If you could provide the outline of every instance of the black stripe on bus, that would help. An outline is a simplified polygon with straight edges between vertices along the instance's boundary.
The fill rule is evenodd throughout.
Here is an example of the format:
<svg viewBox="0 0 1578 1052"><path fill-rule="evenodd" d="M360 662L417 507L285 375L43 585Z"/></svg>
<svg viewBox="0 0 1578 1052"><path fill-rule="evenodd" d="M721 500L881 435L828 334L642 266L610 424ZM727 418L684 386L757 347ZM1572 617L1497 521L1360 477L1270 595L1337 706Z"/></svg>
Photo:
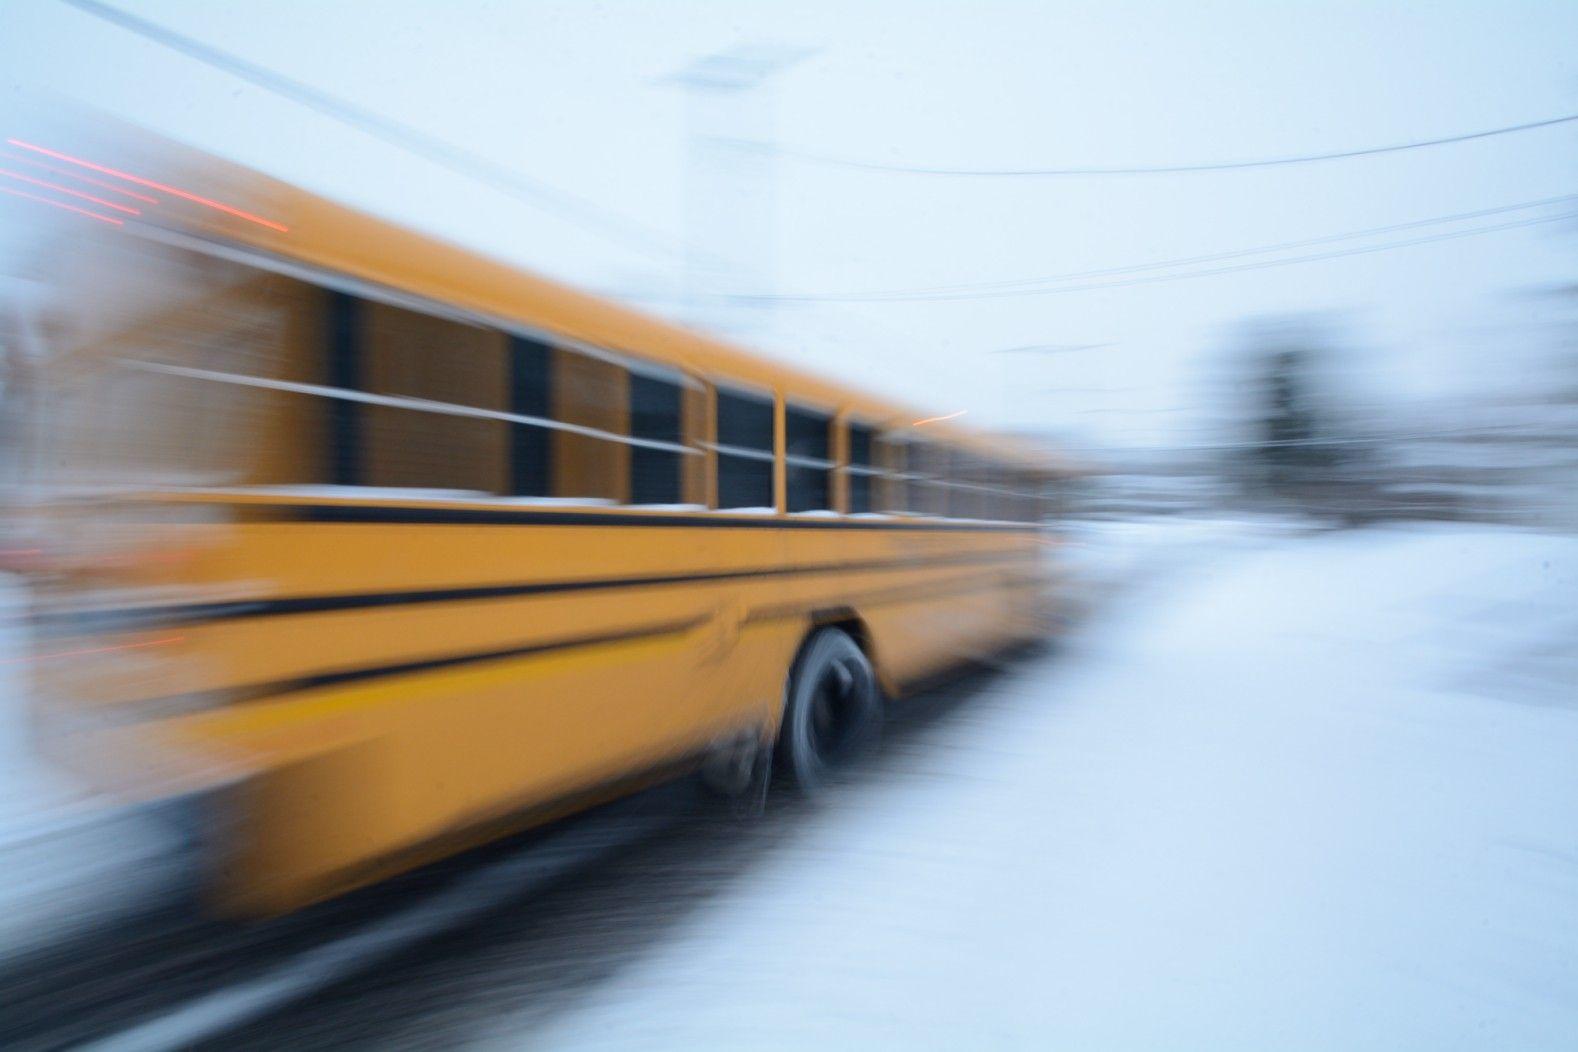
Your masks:
<svg viewBox="0 0 1578 1052"><path fill-rule="evenodd" d="M286 689L277 684L267 690L272 694L308 690L368 679L411 674L460 665L539 655L560 651L679 634L701 626L708 617L696 617L632 629L574 637L501 649L328 673L292 680Z"/></svg>
<svg viewBox="0 0 1578 1052"><path fill-rule="evenodd" d="M395 606L685 584L894 569L928 569L1024 560L1022 552L969 553L947 559L909 559L835 563L806 566L641 576L386 592L362 593L177 605L37 616L35 624L44 629L55 628L77 633L123 631L154 625L172 625L235 619L334 612Z"/></svg>
<svg viewBox="0 0 1578 1052"><path fill-rule="evenodd" d="M692 515L661 513L606 513L523 509L441 508L382 505L234 505L244 515L247 508L272 509L286 519L324 523L383 523L449 525L513 525L710 528L996 532L1040 533L1040 525L1029 523L906 521L902 520L860 521L830 517L734 517L720 514Z"/></svg>
<svg viewBox="0 0 1578 1052"><path fill-rule="evenodd" d="M1043 587L1052 580L1042 574L1005 580L979 577L966 580L955 579L904 585L864 593L844 604L846 610L851 602L857 607L866 607L945 596L954 596L971 592L1002 588ZM760 607L749 612L745 619L745 624L801 616L809 612L805 603L790 603L776 606Z"/></svg>
<svg viewBox="0 0 1578 1052"><path fill-rule="evenodd" d="M222 689L230 703L254 702L321 688L490 661L541 655L561 651L679 634L701 626L708 618L699 617L611 632L593 634L478 652L468 652L436 658L363 667ZM200 699L202 695L176 694L136 702L149 710L187 711L191 700Z"/></svg>

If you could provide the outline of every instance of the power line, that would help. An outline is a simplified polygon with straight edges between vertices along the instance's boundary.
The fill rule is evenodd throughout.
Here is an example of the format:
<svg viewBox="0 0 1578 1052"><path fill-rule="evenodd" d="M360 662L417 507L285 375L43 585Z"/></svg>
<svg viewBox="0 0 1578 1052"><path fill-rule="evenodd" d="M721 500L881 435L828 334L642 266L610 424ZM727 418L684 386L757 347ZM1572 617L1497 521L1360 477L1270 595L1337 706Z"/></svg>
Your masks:
<svg viewBox="0 0 1578 1052"><path fill-rule="evenodd" d="M1578 203L1578 195L1559 195L1509 205L1432 217L1400 223L1220 252L1029 278L949 285L923 286L898 289L845 292L782 294L780 298L811 302L902 302L914 299L931 299L936 294L985 292L1010 289L1037 290L1048 285L1094 278L1115 277L1205 263L1212 263L1398 232L1407 230L1504 214L1553 205Z"/></svg>
<svg viewBox="0 0 1578 1052"><path fill-rule="evenodd" d="M682 253L667 236L619 216L583 198L524 175L503 164L443 140L403 122L378 113L144 19L95 0L59 0L73 8L261 88L462 175L487 184L513 198L565 218L581 226L652 255L672 256Z"/></svg>
<svg viewBox="0 0 1578 1052"><path fill-rule="evenodd" d="M1070 272L1042 277L849 293L803 294L823 296L835 301L903 298L930 293L963 292L1034 286L1100 277L1110 277L1196 264L1210 263L1398 232L1411 229L1492 216L1558 204L1567 204L1578 201L1578 195L1560 195L1508 205L1433 217L1418 220L1228 251L1099 269Z"/></svg>
<svg viewBox="0 0 1578 1052"><path fill-rule="evenodd" d="M1089 166L1054 168L958 168L877 162L785 147L774 147L742 142L736 145L767 150L775 154L808 163L874 172L963 177L1049 177L1131 176L1213 172L1266 168L1366 157L1459 143L1534 130L1578 121L1578 113L1450 136L1340 151L1231 162L1142 166Z"/></svg>
<svg viewBox="0 0 1578 1052"><path fill-rule="evenodd" d="M1574 219L1578 217L1578 210L1458 231L1452 231L1399 241L1285 258L1122 280L1050 287L1034 287L983 291L876 297L848 297L871 302L937 302L1024 297L1121 288L1286 266L1360 255ZM794 300L798 297L785 296L776 298Z"/></svg>
<svg viewBox="0 0 1578 1052"><path fill-rule="evenodd" d="M987 352L994 354L1017 354L1047 355L1068 353L1107 348L1115 345L1111 343L1093 343L1089 344L1040 344L1013 346L995 349Z"/></svg>

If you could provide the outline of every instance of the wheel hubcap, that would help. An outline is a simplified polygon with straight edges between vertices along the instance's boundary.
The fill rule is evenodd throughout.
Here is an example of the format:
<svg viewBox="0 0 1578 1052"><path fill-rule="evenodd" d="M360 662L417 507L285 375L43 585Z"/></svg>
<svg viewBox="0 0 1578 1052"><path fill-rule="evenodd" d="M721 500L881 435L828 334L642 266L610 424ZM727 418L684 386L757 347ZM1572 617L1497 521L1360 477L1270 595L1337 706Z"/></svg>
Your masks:
<svg viewBox="0 0 1578 1052"><path fill-rule="evenodd" d="M816 754L830 760L837 759L849 744L860 718L860 675L847 658L830 663L816 683L809 708L810 731Z"/></svg>

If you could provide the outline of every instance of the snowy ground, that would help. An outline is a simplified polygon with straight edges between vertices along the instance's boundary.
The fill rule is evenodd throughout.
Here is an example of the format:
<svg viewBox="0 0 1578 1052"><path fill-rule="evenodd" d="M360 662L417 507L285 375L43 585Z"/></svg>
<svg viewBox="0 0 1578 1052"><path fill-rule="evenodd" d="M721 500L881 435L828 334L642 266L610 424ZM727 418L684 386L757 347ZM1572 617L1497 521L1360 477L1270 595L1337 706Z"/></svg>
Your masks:
<svg viewBox="0 0 1578 1052"><path fill-rule="evenodd" d="M1532 533L1454 528L1395 528L1224 545L1180 576L1162 580L1068 648L1000 681L949 739L906 759L902 770L851 786L678 932L547 1023L523 1034L507 1013L492 1021L490 1045L564 1048L1578 1048L1578 540Z"/></svg>

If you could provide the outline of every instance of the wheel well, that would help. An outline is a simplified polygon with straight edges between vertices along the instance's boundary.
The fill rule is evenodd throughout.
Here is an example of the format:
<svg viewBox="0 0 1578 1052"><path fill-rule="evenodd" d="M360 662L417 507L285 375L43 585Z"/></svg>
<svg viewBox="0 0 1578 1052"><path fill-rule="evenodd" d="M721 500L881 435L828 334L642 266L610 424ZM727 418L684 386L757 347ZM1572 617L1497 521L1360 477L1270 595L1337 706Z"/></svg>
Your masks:
<svg viewBox="0 0 1578 1052"><path fill-rule="evenodd" d="M883 671L876 652L869 627L863 618L850 607L835 607L812 611L811 624L806 633L807 640L819 629L825 627L839 628L852 638L871 663L877 674L878 681L886 686Z"/></svg>
<svg viewBox="0 0 1578 1052"><path fill-rule="evenodd" d="M885 679L882 667L878 660L869 628L863 619L850 607L834 607L813 610L790 664L791 676L798 667L802 656L811 640L820 629L827 627L837 628L849 635L871 663L880 689L884 697L894 696L891 684ZM776 723L773 727L773 735L777 733ZM786 677L785 686L787 690L789 681Z"/></svg>

